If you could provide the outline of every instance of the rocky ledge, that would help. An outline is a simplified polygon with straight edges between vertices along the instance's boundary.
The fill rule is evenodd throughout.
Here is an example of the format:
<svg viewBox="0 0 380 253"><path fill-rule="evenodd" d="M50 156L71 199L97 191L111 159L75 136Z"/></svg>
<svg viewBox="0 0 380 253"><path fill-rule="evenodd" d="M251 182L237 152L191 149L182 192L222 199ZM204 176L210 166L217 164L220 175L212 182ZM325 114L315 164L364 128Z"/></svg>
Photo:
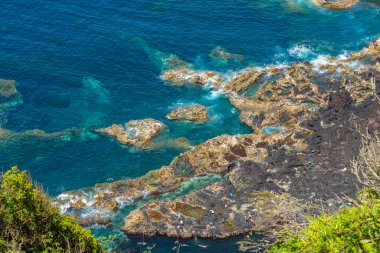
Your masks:
<svg viewBox="0 0 380 253"><path fill-rule="evenodd" d="M315 3L323 7L339 9L342 9L347 8L359 2L359 0L314 0Z"/></svg>
<svg viewBox="0 0 380 253"><path fill-rule="evenodd" d="M176 108L166 115L167 118L173 120L186 120L198 123L206 123L208 120L208 109L205 107L201 105L195 104L187 106Z"/></svg>
<svg viewBox="0 0 380 253"><path fill-rule="evenodd" d="M156 136L162 131L165 126L165 124L157 120L151 119L145 119L141 120L132 120L128 122L124 125L118 125L114 124L106 128L96 129L95 132L111 136L117 139L121 144L131 146L142 148L148 145L152 139Z"/></svg>
<svg viewBox="0 0 380 253"><path fill-rule="evenodd" d="M305 214L314 215L322 207L326 213L351 204L347 198L353 198L356 191L362 186L350 169L350 162L358 153L362 134L380 131L380 104L377 96L380 92L380 39L347 58L330 58L326 64L298 63L284 67L271 67L259 69L248 68L240 71L230 78L221 76L211 71L199 71L194 69L169 70L161 75L168 83L194 84L209 85L214 89L225 92L232 104L240 110L240 120L252 128L253 133L240 135L221 135L207 141L179 155L168 165L138 178L97 185L93 188L70 192L58 196L56 204L73 212L88 208L95 209L90 213L106 212L108 215L143 198L146 204L140 205L125 218L123 231L128 234L153 236L157 234L178 237L224 238L249 232L271 234L289 223L305 223ZM201 178L210 175L219 175L220 179L181 197L167 199L165 193L179 191L184 184L196 178ZM194 82L194 76L203 76L202 82ZM86 224L99 219L86 219Z"/></svg>

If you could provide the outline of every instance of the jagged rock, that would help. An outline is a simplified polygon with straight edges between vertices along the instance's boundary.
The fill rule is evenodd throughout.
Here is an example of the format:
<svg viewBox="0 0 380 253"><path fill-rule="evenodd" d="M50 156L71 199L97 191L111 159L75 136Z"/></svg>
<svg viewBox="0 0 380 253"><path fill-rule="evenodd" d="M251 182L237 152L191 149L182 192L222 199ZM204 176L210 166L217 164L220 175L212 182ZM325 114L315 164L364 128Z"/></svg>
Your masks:
<svg viewBox="0 0 380 253"><path fill-rule="evenodd" d="M223 88L224 91L229 91L238 92L245 89L251 85L258 81L261 76L266 73L270 73L272 71L276 71L276 69L274 68L257 70L248 68L239 73L229 81Z"/></svg>
<svg viewBox="0 0 380 253"><path fill-rule="evenodd" d="M199 123L206 123L208 120L208 109L201 105L196 104L187 106L183 107L179 107L173 110L168 114L165 116L169 119L176 120L186 120Z"/></svg>
<svg viewBox="0 0 380 253"><path fill-rule="evenodd" d="M0 96L3 97L7 97L7 98L12 96L16 94L17 94L16 83L14 80L10 80L0 79Z"/></svg>
<svg viewBox="0 0 380 253"><path fill-rule="evenodd" d="M124 126L115 124L109 127L100 129L96 129L95 132L108 135L113 137L117 139L121 144L126 145L133 146L141 148L147 146L151 140L161 132L165 126L162 122L152 119L145 119L141 120L132 120L126 123Z"/></svg>
<svg viewBox="0 0 380 253"><path fill-rule="evenodd" d="M314 0L315 3L323 7L339 9L342 9L347 8L359 2L359 0Z"/></svg>
<svg viewBox="0 0 380 253"><path fill-rule="evenodd" d="M221 47L217 47L211 51L210 56L221 60L230 60L243 61L245 56L237 54L233 54L229 52L225 49Z"/></svg>

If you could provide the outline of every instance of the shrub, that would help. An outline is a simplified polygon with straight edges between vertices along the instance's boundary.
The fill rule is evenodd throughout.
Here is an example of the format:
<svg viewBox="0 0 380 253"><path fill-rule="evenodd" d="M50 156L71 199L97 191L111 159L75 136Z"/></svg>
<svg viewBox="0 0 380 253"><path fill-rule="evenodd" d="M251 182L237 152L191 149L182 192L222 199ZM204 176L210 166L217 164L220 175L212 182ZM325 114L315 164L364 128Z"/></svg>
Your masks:
<svg viewBox="0 0 380 253"><path fill-rule="evenodd" d="M84 229L77 224L74 219L66 215L61 215L57 207L52 204L50 200L38 186L32 182L26 171L19 171L17 167L14 167L1 176L0 195L0 252L84 252L103 252L100 242L94 237L89 230Z"/></svg>
<svg viewBox="0 0 380 253"><path fill-rule="evenodd" d="M363 184L374 189L378 192L380 192L380 134L378 133L372 136L364 136L362 139L362 143L359 154L356 159L352 163L352 170L359 180Z"/></svg>
<svg viewBox="0 0 380 253"><path fill-rule="evenodd" d="M358 193L358 198L361 204L356 207L350 207L342 209L335 215L323 215L317 218L311 219L309 227L306 228L294 235L288 240L283 242L278 242L269 250L272 252L280 252L282 253L291 252L360 252L375 253L380 252L380 199L379 194L372 190L364 189Z"/></svg>

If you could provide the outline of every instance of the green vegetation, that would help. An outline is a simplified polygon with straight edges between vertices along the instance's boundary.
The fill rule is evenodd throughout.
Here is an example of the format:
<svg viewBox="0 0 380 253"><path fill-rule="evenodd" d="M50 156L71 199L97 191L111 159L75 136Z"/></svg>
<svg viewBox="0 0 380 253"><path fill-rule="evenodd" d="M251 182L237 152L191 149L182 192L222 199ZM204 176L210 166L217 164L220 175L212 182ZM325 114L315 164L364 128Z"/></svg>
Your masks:
<svg viewBox="0 0 380 253"><path fill-rule="evenodd" d="M375 253L380 252L380 195L374 191L369 189L364 189L358 193L359 206L354 207L350 207L342 209L335 215L323 215L317 218L311 219L309 226L296 234L291 236L289 240L282 242L278 242L271 248L270 252L280 252L282 253L291 252L360 252Z"/></svg>
<svg viewBox="0 0 380 253"><path fill-rule="evenodd" d="M77 224L74 219L65 215L61 215L57 207L52 204L50 200L36 184L32 182L26 171L19 171L17 167L14 167L1 176L0 195L0 252L79 252L83 253L96 252L103 252L100 242L93 236L89 230L84 229Z"/></svg>

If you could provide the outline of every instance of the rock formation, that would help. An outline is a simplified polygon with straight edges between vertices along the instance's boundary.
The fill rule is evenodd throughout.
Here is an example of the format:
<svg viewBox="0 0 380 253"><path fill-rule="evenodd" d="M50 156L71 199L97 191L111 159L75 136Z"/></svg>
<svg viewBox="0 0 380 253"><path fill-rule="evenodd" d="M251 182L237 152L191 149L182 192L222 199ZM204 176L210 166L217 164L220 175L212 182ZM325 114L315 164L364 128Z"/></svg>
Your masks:
<svg viewBox="0 0 380 253"><path fill-rule="evenodd" d="M315 3L323 7L339 9L342 9L347 8L359 2L359 0L314 0Z"/></svg>
<svg viewBox="0 0 380 253"><path fill-rule="evenodd" d="M141 120L132 120L128 122L124 125L118 125L114 124L106 128L96 129L95 132L111 136L117 139L121 144L131 146L142 148L148 145L151 140L161 132L165 126L162 122L152 119L145 119Z"/></svg>
<svg viewBox="0 0 380 253"><path fill-rule="evenodd" d="M184 70L163 72L162 78L172 84L195 83L193 77L202 74L200 85L209 85L214 80L212 88L224 91L234 106L240 110L240 120L252 128L252 134L222 135L211 139L179 155L168 165L135 179L97 185L93 188L70 192L56 199L57 204L76 214L82 209L91 208L98 212L112 213L132 203L145 199L145 203L126 216L123 231L128 234L163 235L188 238L194 236L209 238L222 238L248 232L269 233L289 222L304 222L304 215L316 213L321 205L325 211L335 211L349 203L346 197L352 198L361 184L350 170L350 160L358 153L362 133L372 133L380 130L380 104L376 95L380 93L380 49L378 40L346 59L329 59L328 64L296 63L290 66L259 69L247 69L237 72L233 78L222 78L210 71ZM165 193L178 191L183 184L194 178L212 174L220 175L222 179L181 197L168 200L163 197ZM249 89L259 84L258 90L252 93ZM264 128L276 129L268 134Z"/></svg>
<svg viewBox="0 0 380 253"><path fill-rule="evenodd" d="M205 107L201 105L195 104L187 106L175 108L174 110L173 110L168 114L165 116L169 119L176 120L186 120L198 123L206 123L208 120L208 109Z"/></svg>
<svg viewBox="0 0 380 253"><path fill-rule="evenodd" d="M209 86L213 88L219 88L223 79L216 72L212 71L197 71L190 69L183 68L185 69L173 70L167 71L162 74L161 77L164 81L167 81L174 85L178 85L181 86L185 84L189 84L197 86Z"/></svg>

